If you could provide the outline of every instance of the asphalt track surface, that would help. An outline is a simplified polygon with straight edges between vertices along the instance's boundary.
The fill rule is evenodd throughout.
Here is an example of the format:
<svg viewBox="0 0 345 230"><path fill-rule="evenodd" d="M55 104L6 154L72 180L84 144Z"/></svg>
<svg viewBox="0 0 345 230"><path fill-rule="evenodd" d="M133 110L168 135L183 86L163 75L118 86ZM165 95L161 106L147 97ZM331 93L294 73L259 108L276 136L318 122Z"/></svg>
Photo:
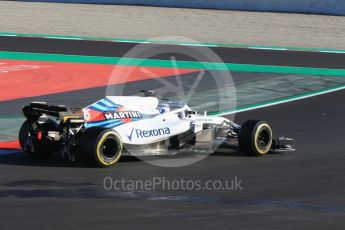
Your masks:
<svg viewBox="0 0 345 230"><path fill-rule="evenodd" d="M307 52L297 51L285 51L254 49L219 47L209 47L226 63L256 64L263 65L294 66L301 67L334 68L344 68L344 54L336 53ZM117 57L121 57L138 44L136 43L113 42L105 41L97 41L75 40L56 39L19 37L0 37L0 51L7 51L25 52L40 53L66 54L77 55L100 56ZM177 60L190 61L192 58L180 54L174 53L174 50L180 50L182 46L170 45L146 44L141 45L148 48L164 49L164 54L158 55L152 58L159 59L170 59L173 55ZM192 47L196 50L203 50L203 47ZM142 58L135 53L135 58Z"/></svg>
<svg viewBox="0 0 345 230"><path fill-rule="evenodd" d="M259 158L247 157L237 153L212 155L202 161L187 167L173 168L164 168L152 166L140 161L126 160L109 169L87 168L75 166L58 160L34 161L20 154L0 156L0 176L1 180L0 203L3 211L0 218L3 229L35 229L39 228L54 229L94 229L95 227L103 229L131 229L135 228L166 229L230 229L274 229L343 229L345 212L344 159L345 161L343 144L345 136L343 122L345 90L322 96L238 114L235 119L240 122L254 117L270 121L276 134L282 134L296 138L296 153L272 154ZM217 179L222 180L231 179L236 176L243 181L243 190L233 191L184 191L180 189L175 191L164 190L124 192L103 190L103 179L108 176L115 179L136 180L149 180L155 177L164 177L171 180L199 180Z"/></svg>
<svg viewBox="0 0 345 230"><path fill-rule="evenodd" d="M266 120L272 125L275 135L283 135L295 138L297 151L293 153L272 154L259 158L245 156L239 152L223 153L214 154L195 164L186 167L172 168L163 168L149 165L144 162L130 158L123 160L114 167L106 169L91 168L65 162L56 158L39 161L30 159L22 154L0 155L0 181L1 228L6 229L96 229L132 229L136 228L155 229L231 229L344 229L345 205L344 140L345 136L343 119L345 111L344 101L345 91L339 91L320 96L237 114L234 120L239 123L252 118ZM172 180L230 180L236 177L240 180L243 190L215 190L187 191L182 189L172 190L157 189L152 191L108 191L103 188L103 179L108 176L121 180L151 180L156 177ZM319 62L325 63L318 58L314 58Z"/></svg>

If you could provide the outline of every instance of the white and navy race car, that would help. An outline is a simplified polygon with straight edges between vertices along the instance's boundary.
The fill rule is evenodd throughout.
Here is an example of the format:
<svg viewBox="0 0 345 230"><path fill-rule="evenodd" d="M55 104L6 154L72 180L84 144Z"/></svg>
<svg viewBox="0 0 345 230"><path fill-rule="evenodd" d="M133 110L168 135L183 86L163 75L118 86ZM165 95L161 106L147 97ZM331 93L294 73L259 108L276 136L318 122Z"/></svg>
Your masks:
<svg viewBox="0 0 345 230"><path fill-rule="evenodd" d="M23 108L23 112L26 118L19 132L19 141L24 152L36 157L44 157L59 152L62 156L74 161L86 161L102 167L107 167L113 165L124 155L140 156L144 155L175 155L182 152L211 153L216 151L219 146L223 145L234 146L249 155L258 156L264 155L271 151L293 151L293 139L283 137L273 138L271 126L266 121L250 120L241 125L236 124L227 118L198 113L190 109L188 105L182 102L176 102L161 100L153 96L153 91L144 91L146 96L108 96L84 108L70 109L63 106L48 105L43 102L33 102Z"/></svg>

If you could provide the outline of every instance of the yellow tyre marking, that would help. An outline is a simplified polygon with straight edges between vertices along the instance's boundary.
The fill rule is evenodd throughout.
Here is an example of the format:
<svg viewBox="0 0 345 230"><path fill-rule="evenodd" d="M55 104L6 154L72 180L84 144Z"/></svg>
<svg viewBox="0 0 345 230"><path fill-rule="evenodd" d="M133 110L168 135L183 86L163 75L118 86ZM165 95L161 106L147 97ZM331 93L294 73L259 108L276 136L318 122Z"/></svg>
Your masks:
<svg viewBox="0 0 345 230"><path fill-rule="evenodd" d="M119 136L116 132L111 131L107 131L109 132L104 133L100 140L98 141L96 150L96 154L98 159L100 163L106 166L109 166L116 163L119 159L120 158L123 146L122 147L122 142ZM100 149L102 144L107 137L111 135L115 135L120 141L120 146L118 156L113 161L109 162L104 161L104 160L101 154Z"/></svg>
<svg viewBox="0 0 345 230"><path fill-rule="evenodd" d="M271 128L268 124L264 123L262 124L260 124L256 131L254 139L254 144L256 149L259 153L263 155L267 153L270 149L272 144L272 132ZM262 128L267 128L270 134L270 141L269 141L267 150L261 150L257 144L257 140L259 133Z"/></svg>

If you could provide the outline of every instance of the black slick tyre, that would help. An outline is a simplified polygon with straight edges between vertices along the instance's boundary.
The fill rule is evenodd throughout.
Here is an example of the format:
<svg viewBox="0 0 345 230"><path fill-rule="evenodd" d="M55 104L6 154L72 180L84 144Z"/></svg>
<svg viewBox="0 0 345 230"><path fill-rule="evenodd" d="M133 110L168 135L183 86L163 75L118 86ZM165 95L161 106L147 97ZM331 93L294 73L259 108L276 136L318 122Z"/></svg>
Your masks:
<svg viewBox="0 0 345 230"><path fill-rule="evenodd" d="M78 158L83 161L95 165L99 167L108 167L113 165L120 159L123 149L123 145L120 137L114 130L110 129L106 129L99 127L92 127L87 129L82 133L79 139Z"/></svg>
<svg viewBox="0 0 345 230"><path fill-rule="evenodd" d="M261 156L266 154L269 152L272 145L272 130L270 126L267 122L263 121L253 120L249 120L244 123L241 127L238 140L241 151L248 155L253 156Z"/></svg>
<svg viewBox="0 0 345 230"><path fill-rule="evenodd" d="M23 151L29 155L29 156L37 158L43 158L48 157L55 153L57 151L57 147L55 145L44 140L38 140L32 132L30 128L30 123L27 121L25 121L20 128L18 136L20 145ZM44 128L48 130L56 130L56 125L53 121L49 121L44 124Z"/></svg>

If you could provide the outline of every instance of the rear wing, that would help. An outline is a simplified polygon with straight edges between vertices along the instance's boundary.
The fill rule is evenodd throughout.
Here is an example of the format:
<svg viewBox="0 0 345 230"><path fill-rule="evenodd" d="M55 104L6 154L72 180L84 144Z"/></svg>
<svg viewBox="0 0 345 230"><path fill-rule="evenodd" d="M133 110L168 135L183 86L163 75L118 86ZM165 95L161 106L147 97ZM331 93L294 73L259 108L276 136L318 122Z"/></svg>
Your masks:
<svg viewBox="0 0 345 230"><path fill-rule="evenodd" d="M30 121L37 121L39 117L43 115L47 115L55 117L62 119L66 118L65 117L73 115L73 116L77 115L78 117L82 117L82 113L76 113L70 109L63 105L49 105L45 103L47 102L32 102L28 105L23 107L22 111L26 118Z"/></svg>

